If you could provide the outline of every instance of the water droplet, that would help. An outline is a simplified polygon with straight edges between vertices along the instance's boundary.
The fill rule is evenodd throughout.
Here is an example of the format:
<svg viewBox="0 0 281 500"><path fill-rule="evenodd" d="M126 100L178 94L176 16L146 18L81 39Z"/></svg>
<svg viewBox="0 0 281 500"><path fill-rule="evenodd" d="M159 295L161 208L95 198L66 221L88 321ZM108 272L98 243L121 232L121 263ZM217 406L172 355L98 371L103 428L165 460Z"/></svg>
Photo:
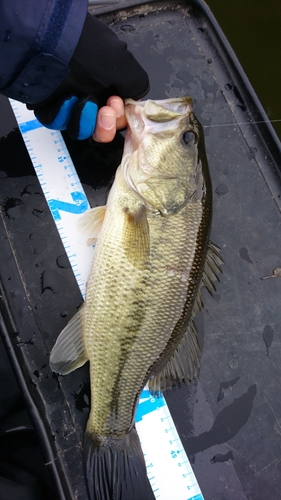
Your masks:
<svg viewBox="0 0 281 500"><path fill-rule="evenodd" d="M246 106L243 104L237 104L237 108L238 106L241 110L242 111L246 111Z"/></svg>
<svg viewBox="0 0 281 500"><path fill-rule="evenodd" d="M233 455L232 451L228 451L226 454L223 454L219 453L214 456L210 461L212 462L210 463L219 463L226 462L230 459L233 460Z"/></svg>
<svg viewBox="0 0 281 500"><path fill-rule="evenodd" d="M61 254L56 260L57 264L59 268L63 268L65 269L70 268L70 263L68 258L66 254Z"/></svg>
<svg viewBox="0 0 281 500"><path fill-rule="evenodd" d="M54 294L59 293L61 287L60 278L60 277L57 272L52 269L48 269L43 272L41 277L42 283L42 293L47 289L51 290Z"/></svg>
<svg viewBox="0 0 281 500"><path fill-rule="evenodd" d="M250 263L253 263L249 256L248 249L246 247L242 247L244 248L239 249L239 254L242 259Z"/></svg>
<svg viewBox="0 0 281 500"><path fill-rule="evenodd" d="M250 147L249 150L251 151L247 152L248 159L250 160L255 158L256 156L257 150L258 149L254 147Z"/></svg>
<svg viewBox="0 0 281 500"><path fill-rule="evenodd" d="M232 359L229 364L231 365L229 366L233 369L236 369L238 366L238 362L234 359Z"/></svg>
<svg viewBox="0 0 281 500"><path fill-rule="evenodd" d="M32 214L42 220L44 220L46 217L47 213L45 209L41 210L37 209L33 209L32 212Z"/></svg>
<svg viewBox="0 0 281 500"><path fill-rule="evenodd" d="M225 90L229 91L233 89L233 88L232 84L229 83L224 86Z"/></svg>
<svg viewBox="0 0 281 500"><path fill-rule="evenodd" d="M224 184L219 184L216 189L215 191L219 196L224 195L228 192L228 187Z"/></svg>
<svg viewBox="0 0 281 500"><path fill-rule="evenodd" d="M273 341L273 330L270 325L266 325L264 328L263 333L263 338L266 348L266 355L268 358L269 353L269 349Z"/></svg>
<svg viewBox="0 0 281 500"><path fill-rule="evenodd" d="M35 69L39 72L45 72L46 71L46 67L44 66L40 66L36 68Z"/></svg>
<svg viewBox="0 0 281 500"><path fill-rule="evenodd" d="M6 33L6 34L3 40L5 41L3 42L7 42L10 41L11 37L11 30L7 30Z"/></svg>
<svg viewBox="0 0 281 500"><path fill-rule="evenodd" d="M122 31L126 32L130 32L135 30L135 27L131 25L122 25L121 28Z"/></svg>

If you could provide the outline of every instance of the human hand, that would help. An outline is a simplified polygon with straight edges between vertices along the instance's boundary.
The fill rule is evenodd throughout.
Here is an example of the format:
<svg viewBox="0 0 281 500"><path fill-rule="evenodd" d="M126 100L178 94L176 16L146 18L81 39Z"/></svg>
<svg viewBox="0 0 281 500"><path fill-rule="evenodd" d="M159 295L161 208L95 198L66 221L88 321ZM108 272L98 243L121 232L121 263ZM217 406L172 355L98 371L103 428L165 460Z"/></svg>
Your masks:
<svg viewBox="0 0 281 500"><path fill-rule="evenodd" d="M128 50L126 44L118 39L112 30L92 16L88 14L76 49L68 65L70 73L46 100L37 104L28 105L29 109L33 109L38 120L48 128L59 130L67 130L71 138L83 140L93 136L96 141L103 142L108 142L112 140L117 129L126 126L122 98L130 97L134 99L141 99L149 91L149 82L147 74Z"/></svg>
<svg viewBox="0 0 281 500"><path fill-rule="evenodd" d="M116 96L111 96L107 101L106 106L101 107L98 112L95 131L93 135L93 139L98 142L111 142L115 136L116 130L124 128L127 124L127 122L124 111L124 102L120 97Z"/></svg>

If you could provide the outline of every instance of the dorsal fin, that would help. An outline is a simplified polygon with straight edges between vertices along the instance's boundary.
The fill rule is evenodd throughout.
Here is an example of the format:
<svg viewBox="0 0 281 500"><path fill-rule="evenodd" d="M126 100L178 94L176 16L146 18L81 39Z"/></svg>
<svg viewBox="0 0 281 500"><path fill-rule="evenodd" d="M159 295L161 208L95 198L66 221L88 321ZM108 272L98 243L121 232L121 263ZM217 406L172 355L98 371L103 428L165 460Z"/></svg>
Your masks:
<svg viewBox="0 0 281 500"><path fill-rule="evenodd" d="M220 248L209 241L207 252L202 278L194 303L189 324L173 354L159 373L148 381L150 391L156 393L176 385L180 385L181 381L187 383L191 381L198 371L200 360L200 348L198 340L198 333L194 322L194 318L199 311L203 308L203 304L200 289L204 285L211 294L215 291L214 281L219 280L220 267L224 262L219 253Z"/></svg>
<svg viewBox="0 0 281 500"><path fill-rule="evenodd" d="M156 393L180 384L183 380L186 384L192 380L196 374L198 370L200 359L200 348L198 340L198 333L193 320L190 320L188 327L180 343L172 356L161 371L148 381L149 389L152 393Z"/></svg>
<svg viewBox="0 0 281 500"><path fill-rule="evenodd" d="M216 290L214 283L215 281L219 281L219 275L221 271L220 267L224 262L222 258L219 253L220 248L210 241L207 249L207 253L203 272L201 286L205 286L208 291L212 295Z"/></svg>

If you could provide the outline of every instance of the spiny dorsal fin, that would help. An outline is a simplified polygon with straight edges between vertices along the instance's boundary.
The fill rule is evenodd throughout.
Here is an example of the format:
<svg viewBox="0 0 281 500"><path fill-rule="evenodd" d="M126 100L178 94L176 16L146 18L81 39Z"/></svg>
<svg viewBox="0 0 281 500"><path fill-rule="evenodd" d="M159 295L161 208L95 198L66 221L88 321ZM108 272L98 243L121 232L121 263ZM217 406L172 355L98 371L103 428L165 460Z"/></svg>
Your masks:
<svg viewBox="0 0 281 500"><path fill-rule="evenodd" d="M78 220L76 224L77 229L83 234L88 234L89 238L87 244L89 245L93 244L98 237L100 231L102 226L106 211L106 206L101 206L92 208L83 214Z"/></svg>
<svg viewBox="0 0 281 500"><path fill-rule="evenodd" d="M82 321L83 305L61 332L53 348L50 357L50 366L53 371L60 374L65 375L82 366L88 361L88 357L86 353L82 336Z"/></svg>
<svg viewBox="0 0 281 500"><path fill-rule="evenodd" d="M150 241L149 236L149 227L147 219L146 210L145 206L141 205L139 209L132 214L126 207L124 210L125 217L123 233L123 246L126 256L131 264L136 268L142 270L146 268L149 258Z"/></svg>
<svg viewBox="0 0 281 500"><path fill-rule="evenodd" d="M209 241L207 252L202 278L201 286L205 286L208 291L212 295L216 290L214 283L215 281L219 281L219 275L221 271L220 267L224 262L222 258L219 253L220 249L213 243Z"/></svg>

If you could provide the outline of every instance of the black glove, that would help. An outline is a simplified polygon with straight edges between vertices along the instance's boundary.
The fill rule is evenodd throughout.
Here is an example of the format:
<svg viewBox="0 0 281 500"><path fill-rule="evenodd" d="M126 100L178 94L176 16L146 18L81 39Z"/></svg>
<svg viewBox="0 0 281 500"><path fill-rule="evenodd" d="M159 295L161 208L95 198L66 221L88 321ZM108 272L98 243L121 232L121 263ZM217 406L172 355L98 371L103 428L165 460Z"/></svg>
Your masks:
<svg viewBox="0 0 281 500"><path fill-rule="evenodd" d="M45 127L60 130L67 130L72 139L86 139L94 133L98 108L106 103L107 98L112 95L117 95L123 98L130 97L134 99L141 99L149 91L149 81L146 73L128 50L126 43L119 40L112 30L88 13L78 44L72 58L69 63L70 73L51 95L43 102L37 105L28 105L28 109L33 109L37 118Z"/></svg>

